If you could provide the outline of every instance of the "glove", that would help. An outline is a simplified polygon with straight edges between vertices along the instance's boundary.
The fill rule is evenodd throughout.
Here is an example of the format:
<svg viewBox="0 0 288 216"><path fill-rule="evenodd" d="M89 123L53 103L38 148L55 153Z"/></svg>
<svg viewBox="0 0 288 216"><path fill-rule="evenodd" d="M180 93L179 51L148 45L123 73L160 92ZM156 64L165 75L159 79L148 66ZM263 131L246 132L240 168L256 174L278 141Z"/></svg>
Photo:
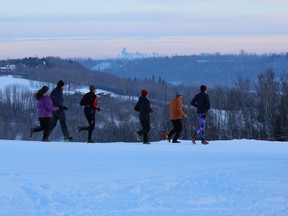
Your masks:
<svg viewBox="0 0 288 216"><path fill-rule="evenodd" d="M69 107L64 106L63 105L63 110L66 110L67 112L68 108Z"/></svg>
<svg viewBox="0 0 288 216"><path fill-rule="evenodd" d="M96 110L99 112L100 112L100 108L99 106Z"/></svg>

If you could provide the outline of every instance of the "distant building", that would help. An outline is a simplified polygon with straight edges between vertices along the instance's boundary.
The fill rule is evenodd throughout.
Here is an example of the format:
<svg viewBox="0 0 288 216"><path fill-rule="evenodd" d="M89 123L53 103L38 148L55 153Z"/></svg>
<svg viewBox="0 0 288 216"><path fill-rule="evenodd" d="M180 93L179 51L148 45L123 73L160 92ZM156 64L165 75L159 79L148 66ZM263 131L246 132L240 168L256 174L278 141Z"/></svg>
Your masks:
<svg viewBox="0 0 288 216"><path fill-rule="evenodd" d="M128 53L126 50L126 48L123 48L121 54L121 58L124 59L139 59L144 58L155 57L159 57L159 54L158 54L154 52L151 54L145 54L137 52L135 53Z"/></svg>
<svg viewBox="0 0 288 216"><path fill-rule="evenodd" d="M127 58L127 55L126 48L123 48L121 54L121 58Z"/></svg>

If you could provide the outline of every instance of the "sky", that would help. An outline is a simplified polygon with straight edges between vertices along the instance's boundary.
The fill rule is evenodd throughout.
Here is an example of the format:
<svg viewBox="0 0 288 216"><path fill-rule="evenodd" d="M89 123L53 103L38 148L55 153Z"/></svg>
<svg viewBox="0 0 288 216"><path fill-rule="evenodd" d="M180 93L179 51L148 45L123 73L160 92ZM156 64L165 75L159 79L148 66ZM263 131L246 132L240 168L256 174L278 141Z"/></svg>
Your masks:
<svg viewBox="0 0 288 216"><path fill-rule="evenodd" d="M243 50L249 53L275 53L288 51L288 30L287 26L288 18L288 1L284 0L145 0L111 0L107 1L99 0L12 0L8 1L1 1L0 27L1 31L0 42L0 59L12 58L57 56L65 58L82 57L100 58L117 57L125 46L128 53L140 52L150 54L154 52L160 55L187 55L203 53L238 53Z"/></svg>

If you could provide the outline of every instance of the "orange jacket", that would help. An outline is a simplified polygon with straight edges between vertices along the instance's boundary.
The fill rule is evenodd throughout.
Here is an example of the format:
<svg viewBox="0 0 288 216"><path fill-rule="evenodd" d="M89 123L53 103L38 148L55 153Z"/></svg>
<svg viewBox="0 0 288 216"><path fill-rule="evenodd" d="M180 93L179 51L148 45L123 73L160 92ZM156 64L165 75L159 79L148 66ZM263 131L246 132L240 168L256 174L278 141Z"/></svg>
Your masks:
<svg viewBox="0 0 288 216"><path fill-rule="evenodd" d="M170 115L170 119L173 120L181 119L186 115L183 111L182 106L182 98L179 96L175 96L172 100L169 105Z"/></svg>

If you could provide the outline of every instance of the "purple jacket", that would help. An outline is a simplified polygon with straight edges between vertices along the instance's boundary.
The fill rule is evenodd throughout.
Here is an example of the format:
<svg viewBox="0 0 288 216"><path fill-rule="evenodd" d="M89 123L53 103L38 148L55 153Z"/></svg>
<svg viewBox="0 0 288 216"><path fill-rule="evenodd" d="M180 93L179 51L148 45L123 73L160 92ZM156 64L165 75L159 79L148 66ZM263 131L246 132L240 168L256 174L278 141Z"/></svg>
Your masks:
<svg viewBox="0 0 288 216"><path fill-rule="evenodd" d="M58 107L53 106L51 98L47 95L37 101L38 117L39 118L52 117L52 111L55 111L59 109Z"/></svg>

